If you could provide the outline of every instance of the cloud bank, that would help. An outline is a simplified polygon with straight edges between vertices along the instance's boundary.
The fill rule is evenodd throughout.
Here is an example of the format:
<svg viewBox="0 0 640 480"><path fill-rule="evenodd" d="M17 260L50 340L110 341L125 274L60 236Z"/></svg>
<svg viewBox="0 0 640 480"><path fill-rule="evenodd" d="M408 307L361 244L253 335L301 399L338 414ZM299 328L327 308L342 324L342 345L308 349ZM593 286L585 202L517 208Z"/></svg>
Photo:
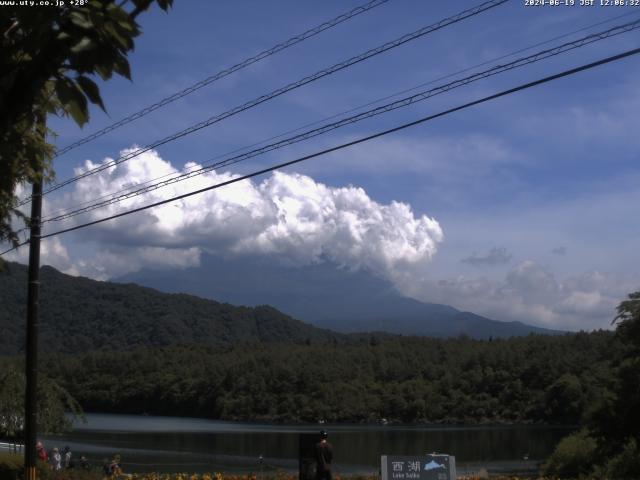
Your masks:
<svg viewBox="0 0 640 480"><path fill-rule="evenodd" d="M145 268L181 268L199 265L201 251L224 255L260 254L293 265L306 265L327 261L347 269L363 269L393 281L406 265L422 265L431 259L444 236L437 221L426 216L415 217L409 205L398 202L383 205L372 200L363 189L354 186L330 187L301 174L277 172L258 182L246 180L79 231L73 239L94 246L88 254L70 255L64 250L43 259L71 273L78 273L100 279L108 279ZM93 200L98 196L179 171L151 150L130 161L109 168L75 183L72 191L46 203L45 215ZM209 172L203 175L76 217L59 225L46 223L47 231L95 220L116 213L233 179L238 176L228 173ZM79 174L99 166L87 160L75 173ZM187 163L184 170L200 168L197 164Z"/></svg>
<svg viewBox="0 0 640 480"><path fill-rule="evenodd" d="M512 255L508 253L505 247L494 247L485 255L478 255L475 251L472 255L461 260L461 262L477 267L501 265L507 264L511 261Z"/></svg>
<svg viewBox="0 0 640 480"><path fill-rule="evenodd" d="M596 328L610 328L610 323L615 315L615 308L627 293L637 290L638 286L634 280L592 271L560 278L549 270L531 260L524 260L513 267L500 279L491 279L485 276L464 276L443 280L424 279L419 283L404 283L401 288L406 294L424 301L449 304L462 310L467 310L499 320L508 321L515 320L544 327L574 330L588 330Z"/></svg>

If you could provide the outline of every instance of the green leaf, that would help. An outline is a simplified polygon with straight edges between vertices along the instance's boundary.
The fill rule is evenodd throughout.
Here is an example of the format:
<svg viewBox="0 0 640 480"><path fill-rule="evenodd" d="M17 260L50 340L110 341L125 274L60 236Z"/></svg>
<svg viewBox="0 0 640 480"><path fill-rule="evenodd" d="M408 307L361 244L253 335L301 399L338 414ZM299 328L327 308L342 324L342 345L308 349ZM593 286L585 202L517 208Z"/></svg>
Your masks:
<svg viewBox="0 0 640 480"><path fill-rule="evenodd" d="M100 76L102 80L107 80L111 78L112 74L112 69L103 64L97 64L96 63L95 68L96 73Z"/></svg>
<svg viewBox="0 0 640 480"><path fill-rule="evenodd" d="M113 70L117 73L121 75L130 80L131 80L131 76L130 67L126 57L122 56L123 55L118 55L114 60Z"/></svg>
<svg viewBox="0 0 640 480"><path fill-rule="evenodd" d="M173 0L157 0L158 5L161 9L165 11L169 9L172 5L173 4Z"/></svg>
<svg viewBox="0 0 640 480"><path fill-rule="evenodd" d="M117 21L130 23L132 22L131 18L127 12L119 7L115 7L117 8L113 8L106 10L109 16L111 21L117 22Z"/></svg>
<svg viewBox="0 0 640 480"><path fill-rule="evenodd" d="M69 50L74 53L77 54L83 52L93 49L95 46L93 42L90 38L85 36Z"/></svg>
<svg viewBox="0 0 640 480"><path fill-rule="evenodd" d="M131 36L138 36L140 32L135 24L128 19L117 22L117 25L122 29L128 31L126 32L131 32Z"/></svg>
<svg viewBox="0 0 640 480"><path fill-rule="evenodd" d="M136 8L142 10L147 10L152 3L152 0L133 0L133 2Z"/></svg>
<svg viewBox="0 0 640 480"><path fill-rule="evenodd" d="M89 30L94 28L94 26L89 17L85 13L78 10L75 10L70 13L70 18L72 23L77 26L81 28Z"/></svg>
<svg viewBox="0 0 640 480"><path fill-rule="evenodd" d="M122 48L127 51L133 49L133 41L128 36L124 36L118 31L117 24L106 24L104 28L118 43Z"/></svg>
<svg viewBox="0 0 640 480"><path fill-rule="evenodd" d="M105 22L105 15L103 11L94 9L88 9L88 13L90 20L94 25L94 31L98 33L98 36L101 36L101 33L104 28Z"/></svg>
<svg viewBox="0 0 640 480"><path fill-rule="evenodd" d="M106 109L101 98L99 88L92 80L87 77L83 76L78 76L76 79L77 84L81 87L82 90L92 103L98 105L106 114Z"/></svg>
<svg viewBox="0 0 640 480"><path fill-rule="evenodd" d="M86 98L80 89L77 84L68 79L68 78L58 78L55 84L56 93L64 111L73 118L76 123L81 127L88 121L89 117Z"/></svg>

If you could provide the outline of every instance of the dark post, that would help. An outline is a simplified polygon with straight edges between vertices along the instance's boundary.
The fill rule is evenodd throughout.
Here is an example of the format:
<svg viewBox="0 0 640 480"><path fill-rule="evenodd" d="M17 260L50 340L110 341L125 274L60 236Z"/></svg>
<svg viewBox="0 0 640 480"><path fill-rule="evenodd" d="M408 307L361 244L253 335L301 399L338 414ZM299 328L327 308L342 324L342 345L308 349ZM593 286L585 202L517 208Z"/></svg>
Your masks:
<svg viewBox="0 0 640 480"><path fill-rule="evenodd" d="M32 188L29 255L27 313L26 362L26 385L24 430L25 434L24 446L25 462L25 480L36 480L37 407L37 367L39 296L40 242L41 230L42 190L42 179L38 178L34 182ZM43 126L45 121L38 121L38 127Z"/></svg>
<svg viewBox="0 0 640 480"><path fill-rule="evenodd" d="M316 443L318 442L319 438L317 434L303 433L299 435L299 471L298 480L312 480L315 478L316 458Z"/></svg>

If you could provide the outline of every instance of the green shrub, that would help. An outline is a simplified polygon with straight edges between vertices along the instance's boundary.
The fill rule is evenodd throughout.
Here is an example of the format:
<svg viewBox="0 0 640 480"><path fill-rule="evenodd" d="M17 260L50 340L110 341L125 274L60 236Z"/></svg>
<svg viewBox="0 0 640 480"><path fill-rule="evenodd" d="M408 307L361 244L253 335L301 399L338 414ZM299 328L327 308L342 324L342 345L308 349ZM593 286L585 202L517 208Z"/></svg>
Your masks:
<svg viewBox="0 0 640 480"><path fill-rule="evenodd" d="M586 475L592 470L595 459L596 441L588 435L586 431L582 430L566 437L561 440L547 462L543 467L543 472L545 475L563 478L576 478L582 475Z"/></svg>
<svg viewBox="0 0 640 480"><path fill-rule="evenodd" d="M21 454L0 453L0 479L5 480L12 480L22 478L24 463L24 458Z"/></svg>
<svg viewBox="0 0 640 480"><path fill-rule="evenodd" d="M46 467L38 472L38 480L102 480L104 476L99 470L85 470L77 468L57 471L52 471Z"/></svg>
<svg viewBox="0 0 640 480"><path fill-rule="evenodd" d="M87 471L78 469L64 470L56 472L52 471L46 463L38 461L37 466L37 478L40 480L102 480L102 475L97 471ZM20 454L0 453L0 480L24 480L24 456Z"/></svg>
<svg viewBox="0 0 640 480"><path fill-rule="evenodd" d="M633 439L626 443L623 449L620 453L609 460L604 466L597 469L597 476L599 477L620 480L637 480L640 476L640 445Z"/></svg>

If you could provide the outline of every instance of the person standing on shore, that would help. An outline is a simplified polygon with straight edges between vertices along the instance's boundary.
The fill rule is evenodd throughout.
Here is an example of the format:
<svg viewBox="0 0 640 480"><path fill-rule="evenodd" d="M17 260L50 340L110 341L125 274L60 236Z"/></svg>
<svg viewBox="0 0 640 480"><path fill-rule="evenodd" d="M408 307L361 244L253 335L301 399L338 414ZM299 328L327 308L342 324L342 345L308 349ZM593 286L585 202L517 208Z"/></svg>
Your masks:
<svg viewBox="0 0 640 480"><path fill-rule="evenodd" d="M109 471L110 469L110 474L115 476L122 475L122 470L120 465L120 461L121 459L120 455L115 455L111 461L110 464Z"/></svg>
<svg viewBox="0 0 640 480"><path fill-rule="evenodd" d="M48 456L46 451L42 443L43 442L38 441L36 445L37 458L41 461L45 463L47 463L48 459Z"/></svg>
<svg viewBox="0 0 640 480"><path fill-rule="evenodd" d="M72 454L69 446L66 446L63 451L62 458L63 468L66 469L72 468L73 465L71 461Z"/></svg>
<svg viewBox="0 0 640 480"><path fill-rule="evenodd" d="M52 470L57 471L61 470L61 456L57 447L54 447L52 451L52 455L50 457L50 463Z"/></svg>
<svg viewBox="0 0 640 480"><path fill-rule="evenodd" d="M331 465L333 457L333 446L327 441L328 433L323 429L320 433L320 440L316 445L316 480L332 480Z"/></svg>

